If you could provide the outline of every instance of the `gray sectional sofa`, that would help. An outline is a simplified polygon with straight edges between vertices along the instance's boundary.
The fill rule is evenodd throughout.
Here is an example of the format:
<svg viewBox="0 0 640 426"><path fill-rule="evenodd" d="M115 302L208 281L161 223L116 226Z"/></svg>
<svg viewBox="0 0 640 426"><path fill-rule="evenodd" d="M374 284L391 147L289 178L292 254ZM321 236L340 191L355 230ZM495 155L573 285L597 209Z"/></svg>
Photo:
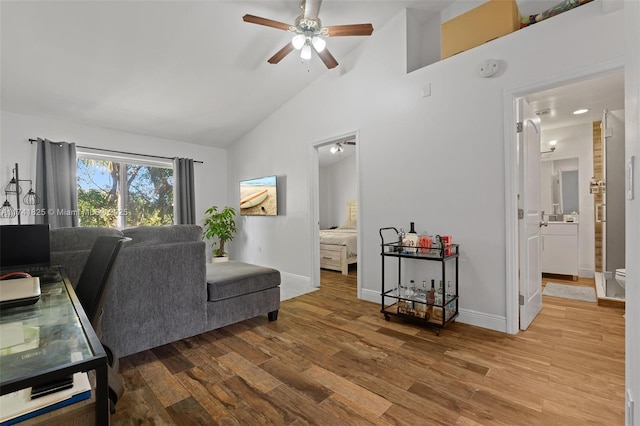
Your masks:
<svg viewBox="0 0 640 426"><path fill-rule="evenodd" d="M201 240L202 230L198 225L176 225L157 227L145 226L120 230L109 228L64 228L51 230L51 262L63 266L72 284L76 285L94 240L101 235L127 236L133 241L122 250L114 268L109 292L106 298L102 323L102 341L121 357L195 335L263 314L268 314L270 320L276 320L280 302L280 274L277 270L239 262L206 264L205 243Z"/></svg>

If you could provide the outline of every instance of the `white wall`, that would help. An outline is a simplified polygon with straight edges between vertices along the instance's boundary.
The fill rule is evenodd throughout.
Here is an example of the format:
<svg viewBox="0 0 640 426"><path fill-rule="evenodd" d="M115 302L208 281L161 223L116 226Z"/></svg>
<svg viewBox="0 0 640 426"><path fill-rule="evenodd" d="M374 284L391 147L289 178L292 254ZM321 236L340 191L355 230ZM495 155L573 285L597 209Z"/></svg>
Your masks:
<svg viewBox="0 0 640 426"><path fill-rule="evenodd" d="M204 211L213 204L225 205L227 198L227 154L224 150L118 131L82 125L70 122L24 115L1 111L0 152L0 180L3 186L9 181L15 163L19 163L21 178L36 179L34 170L36 151L35 144L30 144L27 139L41 137L56 141L74 142L78 145L90 147L125 151L129 152L172 157L176 156L193 158L204 162L204 164L195 164L196 216L197 223L202 225ZM25 223L33 222L30 217Z"/></svg>
<svg viewBox="0 0 640 426"><path fill-rule="evenodd" d="M329 166L319 166L318 180L319 190L319 225L320 229L327 229L332 226L331 223L331 213L330 215L332 201L331 196L331 182L332 182L330 173L328 172Z"/></svg>
<svg viewBox="0 0 640 426"><path fill-rule="evenodd" d="M348 57L338 58L341 67L329 72L272 115L229 150L230 181L258 173L275 173L288 175L287 214L270 221L242 222L241 231L251 236L251 243L234 245L238 257L269 264L284 271L307 277L312 276L311 241L310 145L358 129L360 141L360 175L361 247L359 255L359 269L363 298L379 302L380 281L379 228L385 226L407 226L413 220L417 228L440 234L451 234L461 245L460 276L461 320L505 331L506 297L505 188L503 98L505 90L541 83L559 74L567 76L593 64L623 59L622 10L604 15L600 4L593 2L406 75L405 16L401 13ZM499 59L503 69L496 77L486 79L478 76L477 65L488 58ZM298 113L308 107L311 98L318 113L309 118ZM420 95L424 83L431 83L432 96L425 98ZM254 248L261 247L260 256ZM261 158L253 162L246 158Z"/></svg>
<svg viewBox="0 0 640 426"><path fill-rule="evenodd" d="M347 201L356 200L356 155L351 155L334 164L324 167L320 167L319 173L320 193L319 203L320 215L320 229L326 229L332 226L340 226L345 222L347 213Z"/></svg>
<svg viewBox="0 0 640 426"><path fill-rule="evenodd" d="M544 159L543 163L547 161L577 158L578 164L579 186L579 268L579 275L585 277L594 277L595 258L594 207L593 196L589 191L590 180L593 175L593 135L592 124L586 123L577 125L545 130L542 130L541 135L542 140L557 140L556 150L551 153L543 154ZM546 212L552 213L550 207Z"/></svg>

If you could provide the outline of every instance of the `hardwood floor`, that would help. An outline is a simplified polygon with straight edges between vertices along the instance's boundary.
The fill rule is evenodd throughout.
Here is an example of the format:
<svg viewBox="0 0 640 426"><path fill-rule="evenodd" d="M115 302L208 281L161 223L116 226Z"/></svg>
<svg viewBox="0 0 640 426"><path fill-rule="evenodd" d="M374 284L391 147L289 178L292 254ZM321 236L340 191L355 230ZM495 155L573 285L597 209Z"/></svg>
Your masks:
<svg viewBox="0 0 640 426"><path fill-rule="evenodd" d="M223 425L350 425L385 424L410 425L615 425L624 423L624 310L589 303L543 296L543 310L528 330L513 336L459 323L452 324L438 337L432 329L394 319L387 323L379 312L380 305L357 300L355 272L345 277L338 272L322 271L321 290L283 302L277 322L268 323L267 315L121 359L121 370L127 389L118 406L112 424Z"/></svg>

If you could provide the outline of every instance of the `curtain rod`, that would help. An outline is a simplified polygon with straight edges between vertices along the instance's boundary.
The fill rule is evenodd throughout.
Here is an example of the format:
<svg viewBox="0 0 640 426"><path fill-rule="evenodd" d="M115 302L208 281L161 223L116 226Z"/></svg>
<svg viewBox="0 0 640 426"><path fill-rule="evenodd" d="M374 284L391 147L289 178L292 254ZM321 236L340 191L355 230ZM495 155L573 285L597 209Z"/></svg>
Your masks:
<svg viewBox="0 0 640 426"><path fill-rule="evenodd" d="M107 152L114 153L124 154L129 155L135 155L145 157L157 158L164 159L168 159L172 160L177 157L160 156L156 155L142 154L135 153L123 151L98 148L76 145L77 148L89 149ZM29 143L33 143L37 141L37 139L28 139ZM203 161L194 160L194 163L204 164Z"/></svg>

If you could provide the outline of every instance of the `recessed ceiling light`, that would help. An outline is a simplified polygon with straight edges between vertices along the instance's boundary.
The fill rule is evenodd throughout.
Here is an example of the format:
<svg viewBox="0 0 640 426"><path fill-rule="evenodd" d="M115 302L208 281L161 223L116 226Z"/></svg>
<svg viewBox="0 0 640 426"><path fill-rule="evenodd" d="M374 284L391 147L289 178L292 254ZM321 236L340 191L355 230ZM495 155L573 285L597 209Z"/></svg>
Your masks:
<svg viewBox="0 0 640 426"><path fill-rule="evenodd" d="M550 140L549 143L550 146L555 146L557 144L557 140Z"/></svg>
<svg viewBox="0 0 640 426"><path fill-rule="evenodd" d="M573 111L574 116L575 115L578 115L583 114L589 111L589 109L583 108L584 109L580 109Z"/></svg>

